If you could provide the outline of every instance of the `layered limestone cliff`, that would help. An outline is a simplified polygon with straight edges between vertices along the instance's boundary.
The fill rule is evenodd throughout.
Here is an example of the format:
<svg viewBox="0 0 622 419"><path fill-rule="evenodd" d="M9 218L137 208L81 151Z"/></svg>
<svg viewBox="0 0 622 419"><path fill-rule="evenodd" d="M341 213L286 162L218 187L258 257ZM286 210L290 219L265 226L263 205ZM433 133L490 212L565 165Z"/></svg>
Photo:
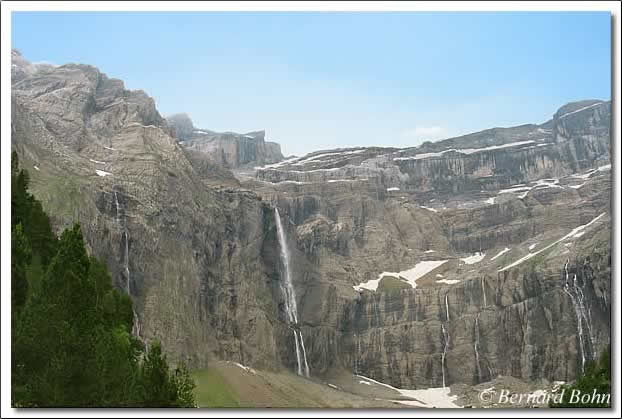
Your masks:
<svg viewBox="0 0 622 419"><path fill-rule="evenodd" d="M173 360L185 359L194 367L204 367L209 359L225 359L264 369L300 369L302 336L311 377L355 372L405 389L481 382L501 374L526 379L571 380L610 340L610 102L588 101L565 105L546 124L494 129L407 149L373 147L327 150L283 161L278 148L265 141L265 133L232 134L199 130L183 118L163 119L145 92L125 90L123 84L86 65L34 66L14 51L12 73L12 146L31 175L33 193L43 202L58 229L80 221L91 252L107 262L117 286L130 294L136 307L136 334L146 341L159 337ZM286 246L293 292L285 293L282 247ZM278 238L275 206L282 225ZM226 167L246 169L234 175ZM247 170L261 164L251 178ZM295 301L297 321L290 319Z"/></svg>
<svg viewBox="0 0 622 419"><path fill-rule="evenodd" d="M296 238L297 274L305 336L309 336L309 362L316 374L345 368L401 388L421 388L459 383L479 383L504 374L527 379L573 380L586 360L603 350L609 341L610 240L610 201L609 126L610 102L588 101L564 106L549 123L502 129L495 129L403 150L375 148L328 150L258 168L254 179L243 182L279 207L291 222L290 234ZM567 267L571 286L565 287Z"/></svg>
<svg viewBox="0 0 622 419"><path fill-rule="evenodd" d="M12 147L18 152L22 166L30 172L32 191L43 203L58 230L80 221L90 251L108 264L116 285L133 298L136 314L136 332L143 340L160 339L173 360L185 359L194 367L204 367L209 357L231 359L277 369L281 364L280 348L286 347L286 324L279 307L278 247L276 243L273 210L254 194L243 191L231 173L183 149L170 134L166 122L155 109L153 100L141 92L125 90L121 81L108 78L93 67L70 64L12 80Z"/></svg>
<svg viewBox="0 0 622 419"><path fill-rule="evenodd" d="M184 148L202 153L210 160L227 168L250 167L280 162L283 158L279 143L265 141L265 131L257 131L244 134L238 134L230 132L220 133L204 129L195 128L190 118L184 114L176 114L167 118L168 123L176 137Z"/></svg>

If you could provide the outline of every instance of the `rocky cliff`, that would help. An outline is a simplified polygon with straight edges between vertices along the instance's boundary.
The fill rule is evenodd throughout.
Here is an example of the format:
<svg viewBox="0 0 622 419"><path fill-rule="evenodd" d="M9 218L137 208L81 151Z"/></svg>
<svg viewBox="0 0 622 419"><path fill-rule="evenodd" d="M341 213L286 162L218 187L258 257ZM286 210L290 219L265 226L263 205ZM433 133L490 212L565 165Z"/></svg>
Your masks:
<svg viewBox="0 0 622 419"><path fill-rule="evenodd" d="M373 147L327 150L283 161L279 150L265 142L265 133L232 134L198 130L184 118L163 119L145 92L125 90L123 84L86 65L34 66L14 51L12 75L12 145L31 174L33 193L42 201L59 229L80 220L91 252L106 261L118 287L128 291L136 306L137 334L144 340L160 338L173 360L186 359L196 368L215 358L236 361L259 368L297 370L303 350L312 377L353 371L399 387L419 388L460 383L479 383L501 374L527 379L571 380L610 340L610 102L589 101L565 105L546 124L494 129L407 149ZM292 292L284 284L283 247L288 252ZM263 164L249 177L248 167ZM277 213L283 234L277 234ZM297 321L290 320L295 306ZM232 173L226 167L246 170Z"/></svg>
<svg viewBox="0 0 622 419"><path fill-rule="evenodd" d="M204 129L195 128L190 118L184 114L176 114L167 118L168 123L172 130L173 134L184 148L202 153L210 160L227 168L251 167L282 161L283 157L279 143L265 141L265 131L257 131L244 134L238 134L230 132L220 133Z"/></svg>
<svg viewBox="0 0 622 419"><path fill-rule="evenodd" d="M574 378L586 359L601 351L609 342L610 230L610 177L609 148L610 102L587 101L563 106L549 123L508 128L498 128L409 149L371 148L328 150L259 168L254 178L242 182L276 204L291 222L290 235L296 239L298 288L302 294L300 305L310 348L310 363L317 373L345 368L401 388L420 388L461 382L475 384L503 374L530 380L542 377L566 381Z"/></svg>
<svg viewBox="0 0 622 419"><path fill-rule="evenodd" d="M91 66L69 64L12 80L12 147L19 152L21 164L31 173L33 192L44 204L59 230L76 221L80 222L92 253L107 263L118 287L128 292L135 304L137 327L135 332L145 340L160 338L173 359L188 359L194 367L204 366L209 357L233 359L273 368L280 366L278 331L280 323L277 300L271 296L278 288L278 253L275 244L273 210L256 195L242 190L231 173L181 147L170 134L166 122L155 109L153 100L142 92L127 91L120 80L110 79Z"/></svg>

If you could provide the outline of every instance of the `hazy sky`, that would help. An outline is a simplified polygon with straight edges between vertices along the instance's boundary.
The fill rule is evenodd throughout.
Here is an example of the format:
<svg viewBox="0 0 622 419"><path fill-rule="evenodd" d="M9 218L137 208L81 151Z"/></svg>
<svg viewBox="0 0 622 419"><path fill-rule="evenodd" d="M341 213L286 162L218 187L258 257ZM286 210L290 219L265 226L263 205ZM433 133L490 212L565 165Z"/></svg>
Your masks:
<svg viewBox="0 0 622 419"><path fill-rule="evenodd" d="M285 155L298 154L320 149L359 145L414 146L426 139L439 139L492 127L545 122L565 102L589 98L609 99L611 90L611 38L609 13L271 13L147 13L28 13L22 12L13 14L12 43L29 61L46 61L58 64L77 62L95 65L108 76L122 79L129 89L143 89L154 98L162 115L186 111L198 127L221 131L246 132L265 128L268 139L280 142Z"/></svg>

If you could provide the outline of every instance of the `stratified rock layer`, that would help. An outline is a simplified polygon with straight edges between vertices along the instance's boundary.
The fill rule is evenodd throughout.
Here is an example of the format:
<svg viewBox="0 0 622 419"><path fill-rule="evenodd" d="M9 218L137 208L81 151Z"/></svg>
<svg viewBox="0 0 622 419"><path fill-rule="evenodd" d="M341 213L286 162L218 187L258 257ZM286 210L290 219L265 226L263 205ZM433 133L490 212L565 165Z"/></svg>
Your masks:
<svg viewBox="0 0 622 419"><path fill-rule="evenodd" d="M58 67L31 65L14 50L12 57L12 145L32 178L32 187L59 229L80 221L91 252L107 263L119 288L128 290L136 306L141 339L161 339L172 360L186 359L193 367L202 367L213 357L266 369L296 368L295 341L286 317L274 206L280 208L298 307L298 329L303 334L311 376L352 371L405 389L486 381L500 374L531 380L542 378L569 381L610 341L610 102L586 101L565 105L546 124L494 129L407 149L373 147L322 151L283 161L278 146L265 142L265 133L232 134L195 129L185 118L162 118L145 92L125 90L122 82L105 76L92 66L70 64ZM248 169L262 164L250 178ZM226 167L246 170L232 174Z"/></svg>

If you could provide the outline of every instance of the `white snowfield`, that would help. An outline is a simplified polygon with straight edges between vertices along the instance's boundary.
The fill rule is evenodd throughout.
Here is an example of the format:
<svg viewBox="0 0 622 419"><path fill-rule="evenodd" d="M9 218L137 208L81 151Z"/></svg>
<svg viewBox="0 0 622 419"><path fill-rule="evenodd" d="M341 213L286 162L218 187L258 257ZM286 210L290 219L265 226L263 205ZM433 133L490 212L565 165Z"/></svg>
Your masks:
<svg viewBox="0 0 622 419"><path fill-rule="evenodd" d="M533 253L529 253L525 256L510 264L498 270L499 272L504 271L518 265L542 252L567 239L574 238L578 238L584 235L586 229L595 223L601 218L606 215L606 213L602 213L588 223L577 227L567 234L558 240L537 251Z"/></svg>
<svg viewBox="0 0 622 419"><path fill-rule="evenodd" d="M449 395L450 391L449 387L430 388L417 390L399 389L392 386L361 375L357 375L355 376L375 384L386 387L399 393L403 396L414 399L416 400L391 400L394 402L417 407L432 408L459 408L461 407L454 403L458 397L457 395L451 396Z"/></svg>
<svg viewBox="0 0 622 419"><path fill-rule="evenodd" d="M476 253L470 256L464 258L460 258L460 260L469 265L474 264L480 262L484 259L485 255L485 253L476 252Z"/></svg>
<svg viewBox="0 0 622 419"><path fill-rule="evenodd" d="M384 272L379 275L377 279L370 280L352 287L357 291L361 291L364 289L376 291L381 280L386 276L399 277L404 278L404 282L410 284L412 288L416 288L416 280L420 278L429 272L435 269L448 261L449 260L440 260L436 261L423 261L418 263L411 269L399 272Z"/></svg>
<svg viewBox="0 0 622 419"><path fill-rule="evenodd" d="M101 170L96 170L96 174L99 176L103 177L107 176L112 175L112 173Z"/></svg>
<svg viewBox="0 0 622 419"><path fill-rule="evenodd" d="M401 189L398 187L392 187L385 189L390 192L391 191L398 191Z"/></svg>
<svg viewBox="0 0 622 419"><path fill-rule="evenodd" d="M444 153L451 152L455 152L467 155L480 152L520 146L523 145L532 144L536 142L535 140L527 140L525 141L521 141L500 145L480 148L458 149L450 149L439 152L417 154L413 156L405 157L399 157L393 158L394 161L407 160L417 160L435 157L441 157Z"/></svg>
<svg viewBox="0 0 622 419"><path fill-rule="evenodd" d="M104 162L91 159L88 160L90 161L97 164L107 164Z"/></svg>
<svg viewBox="0 0 622 419"><path fill-rule="evenodd" d="M511 250L511 249L507 247L502 250L496 255L489 260L493 261Z"/></svg>

